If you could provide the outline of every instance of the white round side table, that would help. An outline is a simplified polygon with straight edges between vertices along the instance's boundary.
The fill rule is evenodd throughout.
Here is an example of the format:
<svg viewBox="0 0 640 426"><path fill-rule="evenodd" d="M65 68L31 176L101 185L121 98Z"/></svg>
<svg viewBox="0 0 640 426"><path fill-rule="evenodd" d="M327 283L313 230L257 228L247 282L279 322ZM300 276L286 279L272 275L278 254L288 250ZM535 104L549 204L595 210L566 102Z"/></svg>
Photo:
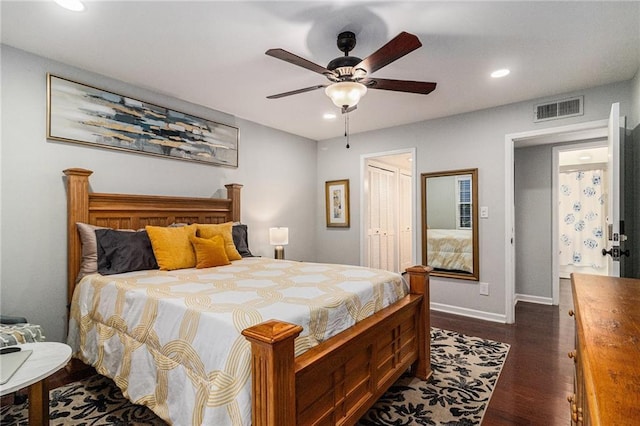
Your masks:
<svg viewBox="0 0 640 426"><path fill-rule="evenodd" d="M49 392L47 378L65 366L71 358L72 350L68 345L56 342L38 342L18 345L23 350L29 349L33 351L24 363L15 373L8 382L0 386L0 396L14 392L28 386L29 408L29 425L49 425Z"/></svg>

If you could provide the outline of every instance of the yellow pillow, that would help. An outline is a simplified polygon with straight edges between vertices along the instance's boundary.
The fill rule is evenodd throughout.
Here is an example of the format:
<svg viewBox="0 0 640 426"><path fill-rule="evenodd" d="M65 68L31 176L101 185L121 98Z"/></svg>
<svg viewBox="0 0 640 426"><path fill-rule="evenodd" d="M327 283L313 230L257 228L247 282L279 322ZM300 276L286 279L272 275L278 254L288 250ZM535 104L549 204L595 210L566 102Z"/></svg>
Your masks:
<svg viewBox="0 0 640 426"><path fill-rule="evenodd" d="M210 238L199 238L194 236L190 237L190 241L192 244L195 251L197 263L196 264L196 269L227 265L231 263L229 260L225 250L225 245L223 237L221 235L217 235Z"/></svg>
<svg viewBox="0 0 640 426"><path fill-rule="evenodd" d="M196 256L192 245L188 237L195 236L197 228L195 224L181 227L170 227L148 226L145 227L151 241L152 248L158 264L161 270L171 270L196 267Z"/></svg>
<svg viewBox="0 0 640 426"><path fill-rule="evenodd" d="M216 235L221 235L224 240L226 254L229 260L240 260L242 257L237 250L233 241L232 230L233 222L228 222L221 224L197 224L197 236L201 238L211 238Z"/></svg>

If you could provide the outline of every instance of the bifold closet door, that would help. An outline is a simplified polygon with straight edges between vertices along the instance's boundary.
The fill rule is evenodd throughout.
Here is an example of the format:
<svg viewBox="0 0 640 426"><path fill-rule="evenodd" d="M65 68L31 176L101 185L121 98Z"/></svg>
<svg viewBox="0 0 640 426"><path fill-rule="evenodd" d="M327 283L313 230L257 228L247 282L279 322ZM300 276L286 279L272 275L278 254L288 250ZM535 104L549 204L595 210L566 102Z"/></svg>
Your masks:
<svg viewBox="0 0 640 426"><path fill-rule="evenodd" d="M396 249L395 214L397 199L396 192L396 178L393 172L368 165L369 188L368 209L369 228L367 235L368 245L368 266L374 268L397 271L395 248Z"/></svg>

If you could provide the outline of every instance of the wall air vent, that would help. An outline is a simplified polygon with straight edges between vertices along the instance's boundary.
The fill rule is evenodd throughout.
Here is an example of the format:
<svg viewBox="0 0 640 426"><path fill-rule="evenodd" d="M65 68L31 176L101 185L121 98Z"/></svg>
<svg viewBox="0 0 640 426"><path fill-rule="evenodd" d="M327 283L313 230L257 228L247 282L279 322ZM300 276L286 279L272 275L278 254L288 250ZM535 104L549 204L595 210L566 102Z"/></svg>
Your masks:
<svg viewBox="0 0 640 426"><path fill-rule="evenodd" d="M583 96L573 98L555 101L537 105L534 108L534 122L538 122L564 118L575 116L583 115Z"/></svg>

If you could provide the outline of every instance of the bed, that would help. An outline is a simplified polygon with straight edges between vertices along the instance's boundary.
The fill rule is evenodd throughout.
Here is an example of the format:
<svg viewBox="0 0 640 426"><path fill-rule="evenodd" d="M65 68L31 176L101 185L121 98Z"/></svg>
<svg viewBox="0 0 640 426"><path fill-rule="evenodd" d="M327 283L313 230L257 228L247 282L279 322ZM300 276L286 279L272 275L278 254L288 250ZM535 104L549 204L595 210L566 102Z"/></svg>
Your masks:
<svg viewBox="0 0 640 426"><path fill-rule="evenodd" d="M464 272L473 273L473 256L472 229L427 229L427 264L437 270L457 271Z"/></svg>
<svg viewBox="0 0 640 426"><path fill-rule="evenodd" d="M223 328L217 315L195 314L196 306L205 306L208 311L225 310L219 307L211 308L201 294L192 292L204 283L195 270L155 271L145 270L107 276L89 274L80 281L76 280L82 261L82 244L76 228L77 222L116 229L140 229L148 225L165 227L174 223L216 224L240 221L240 184L227 185L227 199L216 199L89 193L89 177L93 172L82 169L67 169L66 174L68 209L68 300L71 314L69 336L77 357L95 366L98 372L112 378L132 401L149 406L162 418L174 424L212 424L210 419L219 419L211 407L225 410L224 423L261 425L354 424L399 376L408 369L417 377L427 379L431 374L429 362L428 267L418 266L407 269L408 289L381 283L371 291L388 299L388 307L377 306L366 290L341 306L328 296L340 291L340 283L331 283L314 300L322 299L338 307L338 311L301 319L287 309L228 309L227 315L242 338L232 337L211 337L202 333L203 329ZM334 275L327 268L337 266L355 277L371 274L372 270L353 266L312 264L256 258L234 260L231 265L200 270L221 286L233 286L230 280L243 279L256 267L267 281L286 271L289 282L313 281L323 274ZM207 370L209 347L216 343L235 355L223 359L224 369ZM351 315L359 321L343 330L327 326L354 310L362 313ZM135 312L138 320L123 320L120 312ZM146 294L151 302L128 297L134 293ZM237 397L239 387L248 390L246 400ZM286 296L299 301L295 285ZM166 285L167 279L184 287ZM270 286L267 298L275 296ZM99 297L81 297L82 292ZM126 345L117 342L124 339L131 339ZM100 313L92 318L87 310ZM182 413L179 404L189 405ZM174 337L158 337L165 332ZM237 376L248 377L245 381L237 380Z"/></svg>

